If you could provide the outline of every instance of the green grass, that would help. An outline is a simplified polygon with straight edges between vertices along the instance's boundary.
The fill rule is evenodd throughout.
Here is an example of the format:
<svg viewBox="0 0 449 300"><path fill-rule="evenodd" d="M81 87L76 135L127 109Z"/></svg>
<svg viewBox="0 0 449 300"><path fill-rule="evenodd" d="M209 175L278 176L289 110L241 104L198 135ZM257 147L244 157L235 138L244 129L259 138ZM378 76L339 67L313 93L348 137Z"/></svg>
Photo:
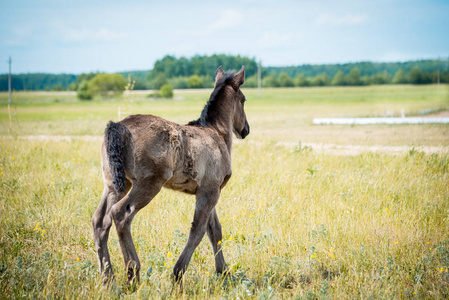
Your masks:
<svg viewBox="0 0 449 300"><path fill-rule="evenodd" d="M443 125L411 126L407 125L357 126L352 127L342 126L314 126L311 121L316 117L345 117L380 116L386 114L400 114L402 110L408 113L412 113L427 109L444 109L449 107L449 85L414 86L402 86L335 87L319 88L303 88L263 89L262 97L258 97L257 89L243 89L247 99L246 110L252 129L252 140L274 139L278 141L304 141L316 143L406 145L410 146L427 145L449 145L449 126ZM13 124L10 130L7 108L7 93L0 93L0 135L12 134L19 135L101 135L108 120L117 119L118 107L124 107L123 99L103 101L98 100L87 102L76 101L75 95L47 94L28 92L15 94ZM188 91L175 93L175 100L149 100L146 95L136 94L130 106L132 113L151 113L179 123L185 123L199 117L199 113L210 95L210 90L192 92ZM58 102L51 100L57 98Z"/></svg>
<svg viewBox="0 0 449 300"><path fill-rule="evenodd" d="M158 298L267 299L388 298L449 298L449 162L448 150L428 154L415 150L412 146L433 145L448 146L448 126L355 126L313 127L310 120L315 116L374 115L404 107L409 111L449 106L444 87L390 87L263 90L263 97L259 99L256 90L247 90L247 112L252 132L246 140L235 143L233 149L233 176L222 193L217 209L222 224L224 252L232 276L224 278L215 275L212 250L206 237L197 249L188 268L182 296L172 290L171 269L185 244L194 208L194 197L164 189L133 221L132 232L142 265L142 282L134 293L128 291L124 298ZM84 103L67 101L51 103L30 98L29 103L17 104L14 126L10 132L4 104L1 109L0 166L0 298L107 298L111 296L101 288L91 230L90 219L98 204L102 190L101 169L99 156L100 140L47 141L23 139L21 135L45 134L56 135L100 135L108 119L115 119L121 101ZM182 123L197 117L208 95L208 91L177 95L184 98L178 101L152 101L137 99L131 106L133 112L154 113ZM290 147L300 141L364 144L403 145L410 147L410 151L395 155L367 152L357 155L333 155L302 146ZM126 290L123 261L114 228L108 241L119 286ZM312 130L311 136L296 131ZM374 135L374 140L364 139L365 135Z"/></svg>

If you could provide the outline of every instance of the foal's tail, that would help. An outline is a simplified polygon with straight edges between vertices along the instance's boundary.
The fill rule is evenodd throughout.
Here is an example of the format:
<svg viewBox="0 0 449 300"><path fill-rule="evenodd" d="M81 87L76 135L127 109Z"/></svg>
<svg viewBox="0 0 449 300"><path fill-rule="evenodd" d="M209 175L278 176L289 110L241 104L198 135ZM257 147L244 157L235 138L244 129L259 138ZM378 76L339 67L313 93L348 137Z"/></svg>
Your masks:
<svg viewBox="0 0 449 300"><path fill-rule="evenodd" d="M108 158L114 186L117 192L123 192L125 189L125 173L126 153L129 145L131 141L131 134L127 127L122 123L115 123L110 121L107 126L105 130L104 142Z"/></svg>

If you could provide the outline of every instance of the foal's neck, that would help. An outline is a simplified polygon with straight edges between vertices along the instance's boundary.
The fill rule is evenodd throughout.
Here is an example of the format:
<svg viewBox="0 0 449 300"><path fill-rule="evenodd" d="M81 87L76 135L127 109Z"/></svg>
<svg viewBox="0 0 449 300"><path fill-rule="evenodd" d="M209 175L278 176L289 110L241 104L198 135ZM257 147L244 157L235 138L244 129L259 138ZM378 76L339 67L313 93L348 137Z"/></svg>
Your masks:
<svg viewBox="0 0 449 300"><path fill-rule="evenodd" d="M218 115L215 119L211 127L215 129L224 141L228 149L229 153L231 152L232 144L232 133L233 135L232 126L232 116L231 114L232 108L229 103L223 103L220 106L221 109Z"/></svg>

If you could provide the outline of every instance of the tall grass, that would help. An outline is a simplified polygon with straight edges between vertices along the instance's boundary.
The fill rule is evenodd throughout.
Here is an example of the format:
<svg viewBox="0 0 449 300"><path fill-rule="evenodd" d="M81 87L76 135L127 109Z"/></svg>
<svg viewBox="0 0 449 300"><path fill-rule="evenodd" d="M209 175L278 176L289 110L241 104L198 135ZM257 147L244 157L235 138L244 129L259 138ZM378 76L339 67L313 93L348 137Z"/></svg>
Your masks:
<svg viewBox="0 0 449 300"><path fill-rule="evenodd" d="M233 176L223 191L217 209L223 228L223 251L232 274L224 277L215 274L212 250L206 237L197 249L188 268L182 295L174 290L170 276L174 264L186 242L194 210L194 197L164 189L133 221L132 232L142 266L142 281L135 292L126 290L123 261L116 233L112 229L109 245L118 283L127 298L262 299L287 298L305 299L350 298L449 298L449 166L448 161L449 129L448 125L362 126L312 126L311 118L322 116L374 116L390 111L414 112L425 109L449 107L448 86L381 86L383 87L263 89L263 97L257 98L257 90L245 89L247 114L252 134L244 141L235 142L233 149ZM58 101L41 94L24 93L14 107L17 114L10 129L3 93L0 97L0 298L107 298L115 296L102 289L94 249L90 219L98 204L102 188L99 148L102 131L108 119L117 119L117 108L123 100L75 102L72 96L58 96ZM211 91L175 93L176 101L150 101L138 95L132 105L132 113L151 113L181 123L197 118ZM365 145L405 145L411 150L397 155L367 152L357 155L335 155L301 145L299 141L325 143ZM39 134L72 136L93 135L92 139L56 139L49 141L22 137ZM426 154L412 147L424 145L443 146L443 152Z"/></svg>
<svg viewBox="0 0 449 300"><path fill-rule="evenodd" d="M132 228L136 247L141 259L143 278L137 292L128 295L139 298L238 298L256 297L264 299L289 297L308 298L447 298L449 294L449 219L448 156L444 154L427 155L412 149L404 155L393 155L369 153L355 156L335 156L317 153L313 149L301 147L291 148L268 141L261 143L240 142L235 144L233 155L233 177L223 192L217 208L223 228L224 253L233 275L224 278L215 275L211 248L206 237L196 251L189 266L182 296L172 290L171 269L185 244L194 208L194 197L164 189L135 219ZM1 258L0 269L0 295L16 298L100 298L110 296L101 288L91 234L90 219L98 203L102 187L98 150L100 142L53 142L14 140L1 138L0 208L2 212L0 223ZM124 288L123 264L116 234L112 231L109 246L120 286Z"/></svg>

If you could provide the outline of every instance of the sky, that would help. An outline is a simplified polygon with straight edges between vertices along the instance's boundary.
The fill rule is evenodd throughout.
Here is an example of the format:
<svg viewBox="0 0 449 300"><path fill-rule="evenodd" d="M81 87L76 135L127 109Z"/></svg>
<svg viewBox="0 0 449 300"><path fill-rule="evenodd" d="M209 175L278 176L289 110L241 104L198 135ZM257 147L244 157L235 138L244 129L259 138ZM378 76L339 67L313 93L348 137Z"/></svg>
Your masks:
<svg viewBox="0 0 449 300"><path fill-rule="evenodd" d="M265 66L286 66L308 64L339 63L366 61L385 62L445 58L449 58L449 1L425 0L421 1L385 0L376 1L348 0L337 1L329 0L235 0L215 1L199 0L179 1L169 0L157 1L130 0L126 1L108 0L0 0L0 73L8 73L8 57L12 57L12 73L70 73L77 74L94 71L109 72L152 69L155 61L167 55L190 57L198 55L226 54L247 56L260 61Z"/></svg>

